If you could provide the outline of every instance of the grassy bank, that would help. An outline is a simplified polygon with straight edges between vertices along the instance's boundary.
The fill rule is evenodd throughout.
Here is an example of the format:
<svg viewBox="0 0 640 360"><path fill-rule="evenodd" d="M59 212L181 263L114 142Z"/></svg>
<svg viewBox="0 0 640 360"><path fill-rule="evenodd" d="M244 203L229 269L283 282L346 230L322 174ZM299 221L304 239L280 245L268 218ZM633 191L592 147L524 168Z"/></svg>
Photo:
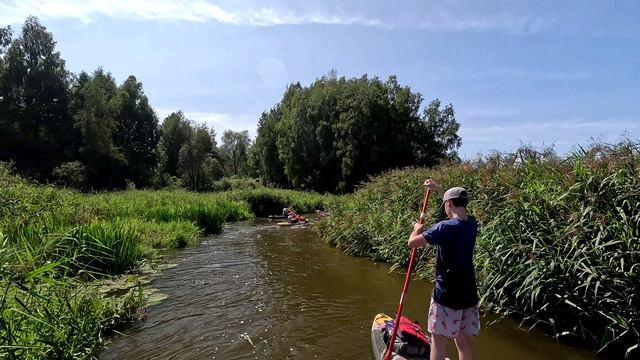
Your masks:
<svg viewBox="0 0 640 360"><path fill-rule="evenodd" d="M52 187L36 185L12 175L7 166L0 166L0 311L0 358L88 358L93 356L105 332L118 328L136 318L136 310L147 303L139 285L118 296L105 295L101 290L101 280L129 273L147 260L153 258L162 250L182 247L198 242L203 235L219 233L225 222L241 220L273 212L280 213L283 207L293 205L299 212L309 212L324 201L325 197L315 194L264 188L200 194L183 191L153 191L137 190L89 195Z"/></svg>
<svg viewBox="0 0 640 360"><path fill-rule="evenodd" d="M351 195L335 199L330 206L332 215L315 227L327 242L353 255L370 257L406 267L410 255L405 243L413 222L417 217L423 192L422 183L425 178L437 178L445 187L461 185L469 188L472 199L469 208L481 224L475 257L482 303L496 312L517 314L557 335L580 340L591 346L631 357L639 355L640 274L640 157L638 144L626 144L615 146L597 145L566 158L524 150L512 155L496 155L480 160L432 169L409 169L390 172L374 178ZM417 266L420 276L432 277L433 248ZM432 197L425 223L432 223L444 216L437 210L439 198Z"/></svg>

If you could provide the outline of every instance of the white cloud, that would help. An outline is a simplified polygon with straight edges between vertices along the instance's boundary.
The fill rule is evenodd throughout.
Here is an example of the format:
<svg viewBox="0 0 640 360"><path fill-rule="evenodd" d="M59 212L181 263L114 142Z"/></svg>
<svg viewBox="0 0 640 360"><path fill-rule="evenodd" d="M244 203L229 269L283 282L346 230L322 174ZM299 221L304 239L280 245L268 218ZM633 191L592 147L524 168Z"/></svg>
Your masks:
<svg viewBox="0 0 640 360"><path fill-rule="evenodd" d="M382 18L374 16L331 11L321 8L305 3L295 3L291 6L279 5L253 6L245 2L227 2L222 5L215 4L210 0L5 0L0 3L0 25L22 23L27 16L33 15L43 19L70 19L79 21L84 24L91 23L101 16L112 18L157 21L214 22L233 25L264 26L319 24L332 25L350 25L391 29L398 27L440 32L482 32L497 31L515 34L533 34L546 33L558 29L561 24L556 20L547 16L528 16L505 13L475 14L464 14L459 9L447 8L436 9L425 18L418 12L410 14L408 18L388 13L381 14Z"/></svg>
<svg viewBox="0 0 640 360"><path fill-rule="evenodd" d="M195 111L183 111L186 118L193 121L198 124L206 124L209 128L213 128L216 132L218 143L222 135L225 130L239 131L248 130L251 138L255 138L256 134L259 115L249 114L225 113ZM167 115L178 110L163 108L154 109L158 115L159 121L162 122Z"/></svg>
<svg viewBox="0 0 640 360"><path fill-rule="evenodd" d="M592 120L574 119L572 120L546 121L517 123L479 127L469 127L462 125L459 134L465 143L474 143L495 144L509 148L522 142L537 142L554 143L563 142L576 143L592 138L615 139L625 134L633 136L640 136L640 121L632 119L606 119Z"/></svg>
<svg viewBox="0 0 640 360"><path fill-rule="evenodd" d="M253 10L245 13L241 16L242 22L251 25L262 26L285 25L319 24L340 25L354 25L378 27L381 26L386 26L386 24L380 20L376 19L369 19L357 16L346 16L333 14L315 13L311 12L301 14L288 11L277 10L273 8L264 7L258 10Z"/></svg>
<svg viewBox="0 0 640 360"><path fill-rule="evenodd" d="M514 109L491 107L482 107L480 108L459 108L456 112L457 117L463 119L490 118L505 118L512 117L520 112Z"/></svg>
<svg viewBox="0 0 640 360"><path fill-rule="evenodd" d="M462 122L459 134L464 142L459 152L463 158L474 158L479 152L486 153L493 150L510 152L516 150L520 145L525 144L540 148L553 145L557 153L565 154L573 149L579 144L586 144L595 140L612 143L620 141L627 137L638 139L640 135L640 119L624 118L612 118L610 119L574 119L554 121L533 121L518 123L505 123L501 125L479 126L466 126Z"/></svg>
<svg viewBox="0 0 640 360"><path fill-rule="evenodd" d="M493 69L485 71L477 72L474 76L481 77L493 77L498 76L519 78L528 77L540 78L550 80L580 80L590 78L594 75L584 71L572 71L550 70L528 70L506 67L501 67Z"/></svg>
<svg viewBox="0 0 640 360"><path fill-rule="evenodd" d="M495 31L501 31L516 34L536 34L549 32L554 26L556 22L554 19L541 17L521 16L506 13L486 15L478 15L454 14L449 12L439 11L431 15L420 24L420 28L425 30L455 32L474 31L484 32Z"/></svg>
<svg viewBox="0 0 640 360"><path fill-rule="evenodd" d="M225 24L261 26L316 24L375 26L383 26L383 21L355 16L348 16L318 12L297 13L268 7L263 7L255 9L232 11L203 0L11 0L6 3L0 3L0 24L15 24L23 22L27 16L32 15L45 19L74 19L84 23L91 23L98 16L147 20L174 20L192 22L207 22L211 21Z"/></svg>

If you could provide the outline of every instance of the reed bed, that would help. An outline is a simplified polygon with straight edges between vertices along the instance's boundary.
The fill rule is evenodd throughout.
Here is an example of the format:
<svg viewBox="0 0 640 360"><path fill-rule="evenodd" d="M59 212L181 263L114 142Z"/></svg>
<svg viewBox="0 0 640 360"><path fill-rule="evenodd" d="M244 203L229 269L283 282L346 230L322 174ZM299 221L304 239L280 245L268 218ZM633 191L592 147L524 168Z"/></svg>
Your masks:
<svg viewBox="0 0 640 360"><path fill-rule="evenodd" d="M408 169L392 171L371 179L353 194L332 200L330 216L315 228L327 242L351 254L390 262L399 267L407 267L409 253L406 242L413 221L417 220L423 189L421 185L425 178L436 178L446 187L458 185L468 187L472 201L468 208L481 224L476 246L475 261L483 307L504 314L514 314L533 326L540 326L555 336L579 341L599 351L630 358L639 356L640 304L640 147L638 143L627 142L616 145L595 144L565 157L556 156L552 151L539 152L524 148L513 154L496 154L480 159L428 169ZM433 277L433 249L428 249L418 264L419 276ZM432 223L443 218L438 197L432 197L425 222Z"/></svg>

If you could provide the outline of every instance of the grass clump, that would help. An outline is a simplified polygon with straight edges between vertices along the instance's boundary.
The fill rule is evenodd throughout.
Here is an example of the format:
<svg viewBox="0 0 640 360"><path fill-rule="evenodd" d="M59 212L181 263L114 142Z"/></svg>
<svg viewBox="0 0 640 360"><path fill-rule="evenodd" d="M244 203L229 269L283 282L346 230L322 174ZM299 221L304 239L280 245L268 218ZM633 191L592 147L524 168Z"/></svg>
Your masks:
<svg viewBox="0 0 640 360"><path fill-rule="evenodd" d="M140 239L145 253L153 254L155 249L173 249L182 248L189 245L197 244L203 236L203 230L191 221L179 220L167 222L157 221L149 221L136 219L132 219L128 222L140 235ZM146 257L152 257L152 255L146 255Z"/></svg>
<svg viewBox="0 0 640 360"><path fill-rule="evenodd" d="M47 224L15 224L6 228L6 246L14 252L14 256L10 263L15 272L22 273L49 266L59 265L58 271L63 270L62 276L75 276L82 272L88 272L103 275L115 275L120 274L136 265L143 257L140 239L140 234L123 221L107 222L101 221L71 227L51 222Z"/></svg>
<svg viewBox="0 0 640 360"><path fill-rule="evenodd" d="M138 308L144 304L144 299L141 291L131 291L125 295L117 298L96 296L97 288L90 283L68 279L53 279L39 276L27 276L28 280L20 281L0 280L3 291L0 295L0 311L2 318L0 325L0 358L17 359L79 359L94 358L94 349L100 345L104 334L110 330L117 329L134 318Z"/></svg>

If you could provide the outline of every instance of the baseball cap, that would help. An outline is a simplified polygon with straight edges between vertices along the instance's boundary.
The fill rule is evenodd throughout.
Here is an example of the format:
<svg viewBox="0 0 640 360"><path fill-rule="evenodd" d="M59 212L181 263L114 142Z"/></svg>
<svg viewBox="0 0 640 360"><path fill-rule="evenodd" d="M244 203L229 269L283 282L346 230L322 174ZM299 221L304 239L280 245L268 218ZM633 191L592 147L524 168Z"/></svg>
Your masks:
<svg viewBox="0 0 640 360"><path fill-rule="evenodd" d="M459 198L468 200L468 196L467 191L465 188L461 187L454 187L449 189L444 193L443 200L443 204L448 200Z"/></svg>

